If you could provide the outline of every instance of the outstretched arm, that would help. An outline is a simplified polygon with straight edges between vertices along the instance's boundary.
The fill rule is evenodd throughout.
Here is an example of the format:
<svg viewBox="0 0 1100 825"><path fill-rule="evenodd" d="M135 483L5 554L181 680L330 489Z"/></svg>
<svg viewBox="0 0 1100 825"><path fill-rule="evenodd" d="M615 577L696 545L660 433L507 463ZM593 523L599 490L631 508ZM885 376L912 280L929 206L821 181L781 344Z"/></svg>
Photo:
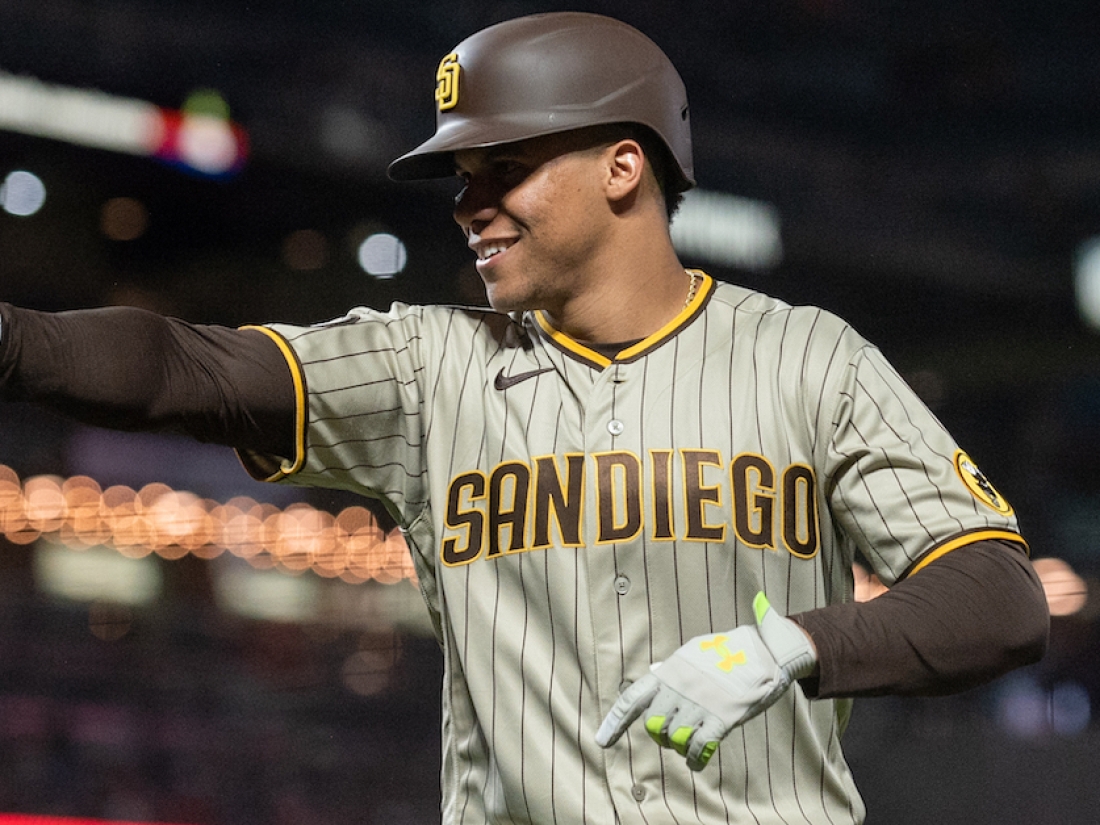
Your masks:
<svg viewBox="0 0 1100 825"><path fill-rule="evenodd" d="M41 403L89 424L128 430L174 430L203 440L285 456L294 454L295 391L287 362L273 340L258 331L195 325L135 308L119 307L45 314L0 303L0 399Z"/></svg>

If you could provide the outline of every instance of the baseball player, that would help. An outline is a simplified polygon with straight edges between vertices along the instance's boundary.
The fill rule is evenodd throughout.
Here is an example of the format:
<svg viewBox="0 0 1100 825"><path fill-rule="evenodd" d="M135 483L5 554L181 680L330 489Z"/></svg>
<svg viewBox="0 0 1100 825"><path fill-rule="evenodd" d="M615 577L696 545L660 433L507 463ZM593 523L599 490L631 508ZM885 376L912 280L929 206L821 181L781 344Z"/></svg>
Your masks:
<svg viewBox="0 0 1100 825"><path fill-rule="evenodd" d="M90 310L53 315L0 306L0 379L5 397L37 400L111 427L174 428L236 447L252 474L276 482L344 488L381 499L403 528L443 653L443 821L450 823L860 823L865 811L840 747L852 697L885 693L936 694L969 688L1043 655L1049 616L1011 507L872 345L839 319L817 308L793 306L681 266L668 235L679 194L694 185L687 97L677 72L655 43L623 23L593 14L557 13L517 18L471 35L440 61L436 81L437 131L389 168L396 180L458 175L464 184L454 208L493 309L394 305L386 312L362 308L312 328L274 324L237 330L191 325L132 309ZM891 590L871 603L853 604L852 562L859 551Z"/></svg>

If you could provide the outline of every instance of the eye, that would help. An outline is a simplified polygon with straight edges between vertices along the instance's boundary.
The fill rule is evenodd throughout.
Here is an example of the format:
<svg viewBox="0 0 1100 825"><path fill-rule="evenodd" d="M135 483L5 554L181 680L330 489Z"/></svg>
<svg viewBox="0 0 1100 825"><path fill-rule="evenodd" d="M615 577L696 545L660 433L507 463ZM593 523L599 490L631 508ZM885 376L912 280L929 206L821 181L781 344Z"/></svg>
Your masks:
<svg viewBox="0 0 1100 825"><path fill-rule="evenodd" d="M515 181L523 179L529 172L528 166L516 158L502 158L493 164L493 173L500 178L509 181Z"/></svg>

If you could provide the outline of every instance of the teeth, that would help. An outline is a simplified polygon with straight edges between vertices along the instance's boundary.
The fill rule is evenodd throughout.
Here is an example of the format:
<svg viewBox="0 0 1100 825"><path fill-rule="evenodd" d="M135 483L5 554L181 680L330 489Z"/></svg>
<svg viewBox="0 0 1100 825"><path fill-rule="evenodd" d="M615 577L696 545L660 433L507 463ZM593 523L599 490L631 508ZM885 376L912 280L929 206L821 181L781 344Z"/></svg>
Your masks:
<svg viewBox="0 0 1100 825"><path fill-rule="evenodd" d="M509 247L505 244L497 244L483 247L478 250L478 256L480 260L486 260L494 255L504 251Z"/></svg>

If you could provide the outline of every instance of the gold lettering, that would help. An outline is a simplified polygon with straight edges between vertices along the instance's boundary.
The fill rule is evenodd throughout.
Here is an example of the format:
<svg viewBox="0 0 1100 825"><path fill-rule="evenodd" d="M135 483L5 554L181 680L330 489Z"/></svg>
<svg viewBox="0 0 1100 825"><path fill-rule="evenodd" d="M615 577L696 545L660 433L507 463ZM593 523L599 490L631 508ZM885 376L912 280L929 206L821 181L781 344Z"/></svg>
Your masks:
<svg viewBox="0 0 1100 825"><path fill-rule="evenodd" d="M800 558L812 558L818 551L819 541L818 518L815 477L812 469L804 465L792 465L784 471L782 492L783 512L783 524L782 531L783 539L790 553Z"/></svg>
<svg viewBox="0 0 1100 825"><path fill-rule="evenodd" d="M521 462L507 462L497 467L490 476L489 489L489 545L487 556L492 557L500 554L503 544L500 540L502 529L509 533L509 540L505 549L508 553L524 549L526 517L530 485L530 468Z"/></svg>
<svg viewBox="0 0 1100 825"><path fill-rule="evenodd" d="M743 453L730 462L728 480L722 481L724 461L720 450L681 449L682 480L674 477L674 450L649 450L648 479L643 476L643 462L637 455L624 451L593 454L594 472L588 471L588 456L580 453L535 457L529 462L507 460L486 475L478 470L456 475L448 488L441 553L442 564L453 566L535 548L585 546L585 519L588 485L595 483L595 544L621 543L637 540L646 532L650 541L668 541L677 539L677 520L682 518L682 540L724 543L731 523L737 542L748 547L774 550L781 547L800 559L814 558L820 549L820 526L816 476L811 466L793 463L780 472L762 455ZM683 481L683 512L672 502L675 489ZM724 516L726 485L731 493L730 517Z"/></svg>
<svg viewBox="0 0 1100 825"><path fill-rule="evenodd" d="M449 566L466 564L477 558L481 553L484 536L485 522L484 515L480 510L473 508L463 508L463 499L471 502L484 499L486 483L484 475L476 471L463 474L454 478L449 487L445 524L448 530L463 530L465 534L465 543L460 545L460 539L452 537L442 541L441 558L444 564Z"/></svg>
<svg viewBox="0 0 1100 825"><path fill-rule="evenodd" d="M435 97L439 110L444 111L454 108L457 104L459 99L459 80L461 71L457 53L451 53L443 57L438 67L436 76L437 82Z"/></svg>
<svg viewBox="0 0 1100 825"><path fill-rule="evenodd" d="M595 454L596 470L598 521L597 543L625 542L635 538L642 528L641 479L641 463L637 456L624 452Z"/></svg>
<svg viewBox="0 0 1100 825"><path fill-rule="evenodd" d="M650 450L652 473L653 509L653 540L670 540L674 538L673 525L671 478L673 453L669 450Z"/></svg>
<svg viewBox="0 0 1100 825"><path fill-rule="evenodd" d="M558 527L558 532L563 546L578 546L582 545L581 528L585 458L584 454L570 454L565 456L567 475L564 490L556 458L552 456L535 458L536 481L535 486L533 548L542 548L550 546L550 523L552 515Z"/></svg>
<svg viewBox="0 0 1100 825"><path fill-rule="evenodd" d="M714 450L683 450L685 496L686 502L687 539L702 541L717 542L724 540L725 532L725 524L713 525L706 522L706 507L721 505L721 486L705 486L703 482L704 467L711 466L721 468L722 464L719 452Z"/></svg>
<svg viewBox="0 0 1100 825"><path fill-rule="evenodd" d="M731 471L733 489L734 529L739 540L746 545L757 548L775 549L773 518L775 501L775 473L770 463L761 456L750 454L741 454L732 462Z"/></svg>

